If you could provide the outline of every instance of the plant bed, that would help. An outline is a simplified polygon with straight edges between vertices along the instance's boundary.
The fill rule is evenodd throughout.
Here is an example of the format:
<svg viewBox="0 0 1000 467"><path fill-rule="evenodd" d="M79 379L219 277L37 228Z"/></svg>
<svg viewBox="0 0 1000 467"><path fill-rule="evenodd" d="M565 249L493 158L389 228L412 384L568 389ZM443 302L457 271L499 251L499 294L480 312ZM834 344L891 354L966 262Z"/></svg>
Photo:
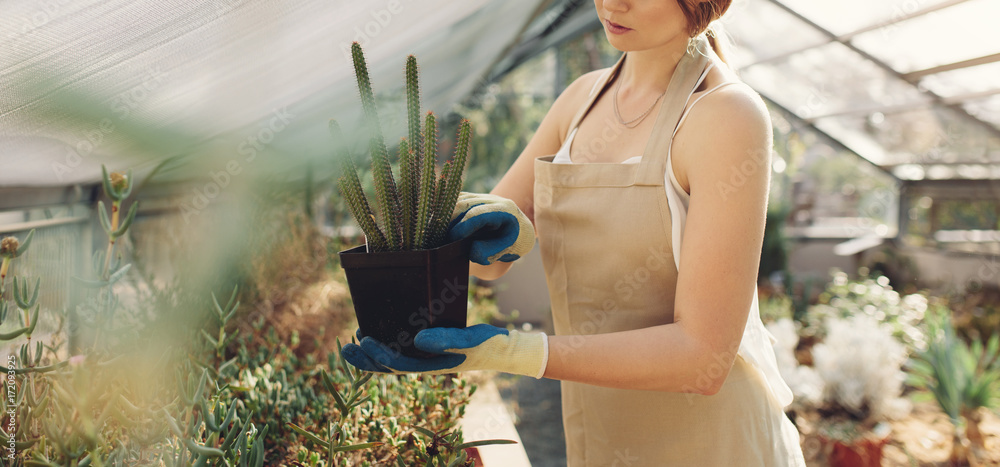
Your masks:
<svg viewBox="0 0 1000 467"><path fill-rule="evenodd" d="M421 330L432 327L466 328L469 276L468 242L456 241L438 248L426 250L382 252L367 252L367 244L339 252L341 264L345 270L358 321L361 335L373 337L405 355L419 358L433 355L414 348L412 339Z"/></svg>

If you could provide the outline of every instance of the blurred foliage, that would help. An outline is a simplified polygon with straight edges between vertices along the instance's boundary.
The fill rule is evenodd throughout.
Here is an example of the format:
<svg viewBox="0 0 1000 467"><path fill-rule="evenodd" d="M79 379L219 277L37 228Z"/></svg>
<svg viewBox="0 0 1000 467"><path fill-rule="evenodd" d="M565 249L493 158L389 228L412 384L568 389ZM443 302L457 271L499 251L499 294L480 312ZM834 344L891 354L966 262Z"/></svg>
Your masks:
<svg viewBox="0 0 1000 467"><path fill-rule="evenodd" d="M986 282L971 282L962 290L955 290L945 296L948 306L952 311L952 318L959 334L968 341L978 338L985 338L1000 328L1000 285Z"/></svg>
<svg viewBox="0 0 1000 467"><path fill-rule="evenodd" d="M556 52L559 65L561 69L557 71L559 78L557 84L560 92L572 83L572 81L586 73L594 70L609 67L614 65L622 53L616 49L606 40L603 28L599 28L571 40L560 46Z"/></svg>
<svg viewBox="0 0 1000 467"><path fill-rule="evenodd" d="M931 224L943 230L1000 229L1000 202L993 200L937 200L933 208L934 216L931 220Z"/></svg>
<svg viewBox="0 0 1000 467"><path fill-rule="evenodd" d="M976 336L969 344L958 336L951 321L950 310L942 306L935 306L929 314L925 324L929 344L926 349L916 354L909 364L910 375L909 383L926 390L937 402L954 426L952 461L977 464L977 459L984 459L986 451L985 440L980 427L983 410L996 409L1000 400L1000 335L994 331L987 340ZM971 445L971 449L964 449L966 439ZM965 433L958 431L964 422Z"/></svg>
<svg viewBox="0 0 1000 467"><path fill-rule="evenodd" d="M908 215L908 219L905 239L907 244L922 246L930 246L939 244L934 237L938 230L1000 230L1000 202L993 200L935 199L928 196L922 196L911 199Z"/></svg>
<svg viewBox="0 0 1000 467"><path fill-rule="evenodd" d="M308 284L331 279L326 261L331 246L310 222L303 201L313 196L308 188L271 179L256 185L246 219L214 215L202 218L223 223L231 230L197 230L213 223L185 224L182 244L191 252L179 256L174 277L156 281L146 268L132 268L127 259L135 253L116 248L116 241L127 238L134 214L118 215L128 204L131 176L109 174L105 186L113 205L99 212L110 248L97 248L85 276L75 280L88 293L67 313L41 309L59 324L54 333L32 342L32 331L39 318L37 291L46 287L46 278L6 278L6 270L31 246L30 237L3 240L2 293L14 295L13 305L0 298L2 318L18 315L23 327L0 338L19 349L9 360L8 392L14 397L0 402L3 441L13 443L14 454L8 465L62 466L111 465L271 465L309 458L313 443L288 427L290 421L330 437L328 421L339 419L337 395L352 383L327 343L321 325L312 351L299 355L299 335L280 339L273 326L264 326L283 305L309 292ZM330 461L318 459L308 465L372 465L384 461L412 465L426 446L415 426L452 434L474 388L462 379L414 376L365 378L366 397L340 425L338 440L381 443ZM345 323L330 309L330 330L356 327ZM202 293L208 288L227 283L225 296ZM193 256L200 252L222 244L225 254ZM71 336L84 338L73 349L66 344ZM221 260L227 264L205 269L206 262ZM167 216L170 221L185 223L179 216ZM220 239L213 237L224 232L236 233ZM243 231L243 221L255 228ZM228 203L212 213L225 212Z"/></svg>
<svg viewBox="0 0 1000 467"><path fill-rule="evenodd" d="M826 320L830 318L847 318L857 315L865 315L891 327L893 336L905 344L910 351L926 348L926 338L920 326L928 307L929 299L925 293L914 293L903 296L891 288L887 277L880 275L869 275L868 269L860 268L858 279L849 279L846 273L835 268L831 270L832 278L821 295L819 303L810 307L805 318L806 325L803 330L804 334L822 337L826 332Z"/></svg>
<svg viewBox="0 0 1000 467"><path fill-rule="evenodd" d="M772 274L785 274L788 265L790 242L784 233L788 212L787 208L773 208L769 207L766 216L760 261L757 279L758 283L771 278Z"/></svg>
<svg viewBox="0 0 1000 467"><path fill-rule="evenodd" d="M785 295L770 295L772 296L759 297L759 310L761 319L765 324L777 322L782 319L792 319L794 310L791 298Z"/></svg>

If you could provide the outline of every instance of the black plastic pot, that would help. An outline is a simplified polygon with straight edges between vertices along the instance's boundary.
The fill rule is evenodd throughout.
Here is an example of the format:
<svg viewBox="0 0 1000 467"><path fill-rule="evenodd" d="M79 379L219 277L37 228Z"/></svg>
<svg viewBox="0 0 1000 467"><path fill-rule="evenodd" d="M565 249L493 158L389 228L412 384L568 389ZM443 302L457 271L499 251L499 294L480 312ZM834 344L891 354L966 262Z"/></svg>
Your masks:
<svg viewBox="0 0 1000 467"><path fill-rule="evenodd" d="M469 250L467 241L457 241L435 249L423 250L368 253L365 245L339 252L341 265L345 270L361 334L378 340L407 356L422 358L433 355L413 348L413 338L420 330L437 327L465 328L467 320L467 297L469 278Z"/></svg>

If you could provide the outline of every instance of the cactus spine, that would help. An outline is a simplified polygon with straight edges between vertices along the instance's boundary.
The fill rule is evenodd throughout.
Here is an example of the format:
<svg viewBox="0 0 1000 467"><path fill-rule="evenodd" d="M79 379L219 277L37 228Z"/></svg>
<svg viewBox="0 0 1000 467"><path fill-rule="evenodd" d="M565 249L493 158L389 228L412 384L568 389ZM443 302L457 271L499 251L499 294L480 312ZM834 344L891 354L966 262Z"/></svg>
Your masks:
<svg viewBox="0 0 1000 467"><path fill-rule="evenodd" d="M435 159L437 152L437 135L436 118L432 112L427 113L424 131L424 140L425 146L420 171L419 193L417 211L417 220L415 244L422 248L426 248L430 245L427 233L434 210L435 196Z"/></svg>
<svg viewBox="0 0 1000 467"><path fill-rule="evenodd" d="M376 103L371 86L366 62L359 43L355 42L352 46L352 53L356 77L359 88L362 105L364 111L366 128L369 134L369 149L372 159L372 168L375 185L377 203L384 217L386 236L391 250L401 250L402 239L401 204L388 156L377 112Z"/></svg>
<svg viewBox="0 0 1000 467"><path fill-rule="evenodd" d="M470 147L471 123L464 119L459 127L455 156L445 164L439 179L434 172L437 159L437 122L433 113L429 111L422 129L420 120L419 87L416 58L410 55L406 63L406 78L408 138L402 138L399 147L400 185L396 185L378 118L364 55L359 44L354 42L351 50L367 127L370 133L369 148L376 191L376 202L381 218L380 225L366 198L353 161L345 149L335 154L343 160L344 169L338 185L351 212L366 235L370 252L437 248L444 244L446 230L463 183L463 175ZM331 122L331 133L335 139L343 138L335 122Z"/></svg>
<svg viewBox="0 0 1000 467"><path fill-rule="evenodd" d="M388 249L388 243L383 233L377 224L376 219L366 198L352 158L343 144L339 144L336 156L341 159L343 166L342 174L338 181L338 186L344 197L350 211L364 232L368 243L374 251L383 251ZM331 120L329 126L331 134L338 143L342 143L342 134L338 124Z"/></svg>
<svg viewBox="0 0 1000 467"><path fill-rule="evenodd" d="M470 147L471 137L471 123L467 120L463 120L460 124L454 157L444 165L437 190L437 201L433 215L429 236L432 242L437 243L443 242L448 225L459 195L463 181L462 176Z"/></svg>

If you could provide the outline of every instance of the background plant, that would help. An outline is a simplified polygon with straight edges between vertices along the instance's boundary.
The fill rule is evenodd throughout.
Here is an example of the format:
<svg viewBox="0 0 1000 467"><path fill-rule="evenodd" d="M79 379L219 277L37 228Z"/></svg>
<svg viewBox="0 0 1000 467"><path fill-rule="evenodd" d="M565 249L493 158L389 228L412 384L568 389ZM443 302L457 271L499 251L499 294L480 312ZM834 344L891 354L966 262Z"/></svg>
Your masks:
<svg viewBox="0 0 1000 467"><path fill-rule="evenodd" d="M965 463L985 458L985 440L979 426L982 421L982 410L996 409L1000 391L1000 334L994 333L985 344L981 338L974 338L971 345L958 337L950 318L950 309L936 306L928 316L926 322L928 345L926 349L916 354L909 363L909 382L915 386L923 388L933 397L954 427L951 459L953 463ZM971 451L965 448L971 443ZM960 430L964 424L965 432Z"/></svg>
<svg viewBox="0 0 1000 467"><path fill-rule="evenodd" d="M835 317L828 319L826 324L827 334L824 340L813 348L814 367L823 384L823 396L818 410L826 419L847 421L860 427L870 429L879 421L904 417L911 411L909 401L900 397L905 376L902 368L907 358L907 348L893 337L891 328L864 314L844 319Z"/></svg>
<svg viewBox="0 0 1000 467"><path fill-rule="evenodd" d="M864 315L889 326L893 335L913 350L918 350L926 347L926 340L920 324L928 307L928 299L924 294L918 293L902 296L890 287L888 278L884 276L869 277L865 269L859 270L859 278L852 280L842 270L832 269L832 279L820 297L820 303L810 307L805 319L804 333L822 337L827 331L825 326L830 317L845 318L860 315Z"/></svg>
<svg viewBox="0 0 1000 467"><path fill-rule="evenodd" d="M31 333L38 321L40 305L36 303L45 278L37 278L33 288L28 280L14 278L14 300L24 312L33 306L35 310L23 331L0 336L7 341L25 336L27 342L20 346L19 358L9 364L15 377L7 385L8 394L17 394L13 400L3 398L4 426L16 426L14 433L3 432L5 439L13 437L17 462L34 466L123 464L128 463L175 465L263 465L263 445L252 435L256 429L218 387L209 385L207 364L192 366L193 361L210 360L212 356L190 355L158 344L154 327L139 314L115 315L119 311L133 306L122 304L118 294L131 265L115 254L115 242L126 235L136 215L135 202L124 220L118 214L121 204L132 192L132 176L103 171L104 194L113 200L111 216L100 202L98 206L101 224L109 238L107 253L99 251L92 257L92 278L77 278L78 283L93 291L79 309L91 312L92 326L85 328L103 334L69 353L66 336L81 329L64 329L66 315L52 313L59 326L46 342L31 343ZM30 237L22 244L5 240L4 245L16 248L4 264L25 253ZM163 368L187 368L173 379ZM226 365L212 367L214 375L226 370ZM232 311L220 317L224 326ZM181 388L176 393L165 388ZM170 413L183 413L175 419ZM231 299L228 307L236 309ZM224 330L219 335L226 341Z"/></svg>

